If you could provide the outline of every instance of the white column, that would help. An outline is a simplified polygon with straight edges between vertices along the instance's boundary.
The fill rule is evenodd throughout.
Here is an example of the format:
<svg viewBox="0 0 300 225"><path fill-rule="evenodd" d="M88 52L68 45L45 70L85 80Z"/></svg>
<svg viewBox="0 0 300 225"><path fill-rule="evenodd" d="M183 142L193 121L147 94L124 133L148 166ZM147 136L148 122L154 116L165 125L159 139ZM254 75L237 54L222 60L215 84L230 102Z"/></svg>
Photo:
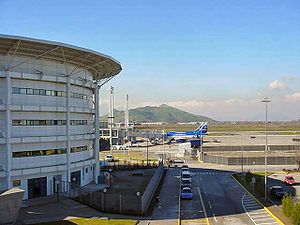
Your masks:
<svg viewBox="0 0 300 225"><path fill-rule="evenodd" d="M98 184L99 168L99 141L100 133L99 135L100 123L100 113L99 106L100 102L99 93L100 88L98 84L96 84L95 93L94 91L95 97L95 134L94 153L94 157L96 162L94 170L94 181L97 185Z"/></svg>
<svg viewBox="0 0 300 225"><path fill-rule="evenodd" d="M70 156L70 78L68 75L66 78L67 83L66 84L66 128L67 146L67 182L71 182L70 165L71 165Z"/></svg>
<svg viewBox="0 0 300 225"><path fill-rule="evenodd" d="M6 179L7 187L8 189L12 187L11 176L11 159L12 157L10 140L11 136L11 113L10 109L11 99L11 83L10 72L8 71L6 71L6 115Z"/></svg>

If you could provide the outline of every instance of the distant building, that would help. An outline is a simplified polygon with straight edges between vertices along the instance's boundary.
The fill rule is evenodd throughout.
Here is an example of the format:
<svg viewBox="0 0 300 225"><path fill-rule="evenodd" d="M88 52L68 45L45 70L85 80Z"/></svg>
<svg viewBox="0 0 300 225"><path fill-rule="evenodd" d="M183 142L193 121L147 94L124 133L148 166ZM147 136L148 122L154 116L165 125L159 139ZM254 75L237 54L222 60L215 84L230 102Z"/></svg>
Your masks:
<svg viewBox="0 0 300 225"><path fill-rule="evenodd" d="M14 36L0 35L0 191L15 186L25 190L25 199L54 194L57 183L64 183L69 187L72 183L83 186L93 182L98 183L99 167L99 85L103 82L119 73L121 69L120 63L108 56L89 50L61 43Z"/></svg>

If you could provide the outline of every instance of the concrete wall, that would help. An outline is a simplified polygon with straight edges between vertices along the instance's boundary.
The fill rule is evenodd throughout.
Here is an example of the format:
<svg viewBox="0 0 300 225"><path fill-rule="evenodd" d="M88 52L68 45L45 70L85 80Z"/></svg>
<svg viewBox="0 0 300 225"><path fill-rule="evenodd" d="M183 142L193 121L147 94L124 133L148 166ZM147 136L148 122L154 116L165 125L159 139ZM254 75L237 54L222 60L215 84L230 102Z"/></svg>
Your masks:
<svg viewBox="0 0 300 225"><path fill-rule="evenodd" d="M17 188L13 188L0 194L0 224L13 224L16 222L23 197L24 193L24 190Z"/></svg>
<svg viewBox="0 0 300 225"><path fill-rule="evenodd" d="M147 187L143 194L142 199L142 205L141 214L144 214L147 210L155 192L161 179L163 174L164 168L162 164L160 164L156 170Z"/></svg>

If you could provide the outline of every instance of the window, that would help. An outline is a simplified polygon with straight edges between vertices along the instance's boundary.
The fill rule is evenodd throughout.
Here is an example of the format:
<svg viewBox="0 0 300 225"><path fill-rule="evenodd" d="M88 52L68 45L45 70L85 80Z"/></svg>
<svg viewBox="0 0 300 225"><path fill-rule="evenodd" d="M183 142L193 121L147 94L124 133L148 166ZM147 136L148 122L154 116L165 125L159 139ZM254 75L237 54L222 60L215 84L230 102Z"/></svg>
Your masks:
<svg viewBox="0 0 300 225"><path fill-rule="evenodd" d="M16 87L12 87L12 94L20 94L20 88Z"/></svg>
<svg viewBox="0 0 300 225"><path fill-rule="evenodd" d="M54 155L61 154L66 154L66 148L60 148L62 149L57 149L39 150L30 151L14 152L12 154L13 158L27 157L44 156Z"/></svg>
<svg viewBox="0 0 300 225"><path fill-rule="evenodd" d="M13 180L13 187L17 187L21 186L21 180Z"/></svg>
<svg viewBox="0 0 300 225"><path fill-rule="evenodd" d="M26 88L20 88L20 94L26 94Z"/></svg>
<svg viewBox="0 0 300 225"><path fill-rule="evenodd" d="M29 95L33 95L34 93L33 89L29 88L26 88L26 94Z"/></svg>
<svg viewBox="0 0 300 225"><path fill-rule="evenodd" d="M33 89L33 94L35 95L39 95L40 94L40 90L38 89Z"/></svg>
<svg viewBox="0 0 300 225"><path fill-rule="evenodd" d="M42 89L39 89L39 95L46 95L46 90Z"/></svg>
<svg viewBox="0 0 300 225"><path fill-rule="evenodd" d="M42 95L53 96L62 97L66 97L66 92L64 91L48 90L40 89L26 88L12 87L12 94L16 94L31 95ZM75 98L87 100L88 98L88 96L84 94L76 93L70 93L70 97Z"/></svg>

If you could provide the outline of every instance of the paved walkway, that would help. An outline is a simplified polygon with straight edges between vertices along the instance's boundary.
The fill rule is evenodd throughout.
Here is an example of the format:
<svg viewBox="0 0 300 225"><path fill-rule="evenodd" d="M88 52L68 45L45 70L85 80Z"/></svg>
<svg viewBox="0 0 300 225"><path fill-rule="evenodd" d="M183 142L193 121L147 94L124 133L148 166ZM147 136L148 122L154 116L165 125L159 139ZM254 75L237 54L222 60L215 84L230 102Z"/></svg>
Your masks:
<svg viewBox="0 0 300 225"><path fill-rule="evenodd" d="M160 202L155 208L151 217L150 225L160 225L158 224L167 225L177 225L178 221L177 222L178 216L178 205L179 201L178 197L179 187L179 172L180 174L179 168L170 168L167 172L165 178L159 197L160 197Z"/></svg>

